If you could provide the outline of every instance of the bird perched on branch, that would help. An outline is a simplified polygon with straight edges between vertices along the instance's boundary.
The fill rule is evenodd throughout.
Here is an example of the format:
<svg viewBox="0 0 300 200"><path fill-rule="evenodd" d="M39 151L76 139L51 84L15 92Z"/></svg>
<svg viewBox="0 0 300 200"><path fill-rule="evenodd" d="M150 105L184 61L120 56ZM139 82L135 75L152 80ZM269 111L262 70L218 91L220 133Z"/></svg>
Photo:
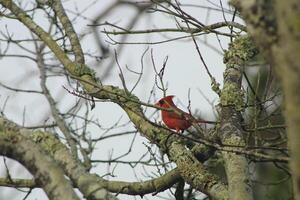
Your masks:
<svg viewBox="0 0 300 200"><path fill-rule="evenodd" d="M200 119L196 119L190 114L183 111L176 106L173 101L174 96L173 95L169 95L159 100L155 105L164 109L171 109L169 110L161 110L162 118L162 120L167 127L171 129L175 129L178 133L182 132L187 129L194 123L203 123L214 124L217 122L208 121Z"/></svg>

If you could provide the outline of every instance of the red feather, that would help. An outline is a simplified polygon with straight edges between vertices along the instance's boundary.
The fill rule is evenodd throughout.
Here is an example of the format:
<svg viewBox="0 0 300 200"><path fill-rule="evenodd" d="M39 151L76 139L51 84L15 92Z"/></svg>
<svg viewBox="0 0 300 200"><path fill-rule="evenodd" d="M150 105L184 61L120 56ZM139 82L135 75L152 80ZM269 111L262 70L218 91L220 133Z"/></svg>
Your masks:
<svg viewBox="0 0 300 200"><path fill-rule="evenodd" d="M162 118L162 120L167 127L171 129L175 129L177 133L178 132L182 132L187 129L193 124L191 123L206 123L215 124L215 122L202 120L200 118L199 120L192 117L190 114L183 111L176 106L172 100L174 96L170 95L163 98L158 101L155 105L159 106L159 107L167 109L169 108L174 109L171 111L161 110Z"/></svg>

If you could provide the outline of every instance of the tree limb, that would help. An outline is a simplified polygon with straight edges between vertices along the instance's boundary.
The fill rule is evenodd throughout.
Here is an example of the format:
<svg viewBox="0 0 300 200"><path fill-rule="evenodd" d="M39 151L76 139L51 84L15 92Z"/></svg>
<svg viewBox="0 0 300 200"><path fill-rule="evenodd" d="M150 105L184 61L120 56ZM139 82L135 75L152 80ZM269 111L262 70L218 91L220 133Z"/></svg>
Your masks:
<svg viewBox="0 0 300 200"><path fill-rule="evenodd" d="M116 199L104 190L106 189L111 192L135 195L142 195L150 193L157 193L165 190L173 185L181 179L178 169L173 169L160 177L141 182L110 181L104 179L94 174L90 174L81 163L74 159L67 148L51 133L38 131L33 132L25 129L22 129L12 122L0 117L0 129L14 129L15 133L33 141L41 147L47 154L52 156L57 163L62 167L68 177L70 177L74 186L78 188L84 195L87 199L89 197L95 199ZM15 185L18 187L22 187L29 183L17 179ZM1 183L8 183L3 178ZM13 185L11 183L5 186ZM30 182L30 184L34 184L34 182ZM36 187L40 187L37 183ZM32 187L34 185L28 185Z"/></svg>
<svg viewBox="0 0 300 200"><path fill-rule="evenodd" d="M75 57L75 61L81 64L83 64L85 63L84 56L80 43L79 39L73 27L72 23L65 12L65 11L61 2L61 0L53 0L53 2L52 6L55 12L63 26L64 29L70 41L72 47L72 51L74 52Z"/></svg>
<svg viewBox="0 0 300 200"><path fill-rule="evenodd" d="M16 160L23 164L30 172L34 176L36 183L40 185L44 190L50 199L56 200L65 199L79 199L72 187L70 183L64 176L63 172L52 158L48 156L45 152L32 141L19 133L18 129L15 129L15 127L7 127L6 124L7 121L0 117L0 154Z"/></svg>
<svg viewBox="0 0 300 200"><path fill-rule="evenodd" d="M223 145L229 145L246 146L243 134L243 130L241 125L243 120L240 112L244 108L243 94L241 87L242 73L243 69L242 68L246 61L250 60L257 52L256 48L252 46L251 40L247 37L239 37L234 40L225 54L224 59L226 66L224 81L224 86L221 93L220 100L221 108L220 117L221 121L220 128L220 137ZM224 161L228 184L228 188L231 200L244 200L253 199L252 189L249 174L249 167L245 155L241 155L234 153L221 151Z"/></svg>
<svg viewBox="0 0 300 200"><path fill-rule="evenodd" d="M231 2L241 13L249 28L249 32L268 60L271 65L273 65L281 81L285 99L284 101L287 125L288 141L291 156L290 167L292 172L294 193L294 199L300 199L300 170L299 172L300 160L299 154L300 152L300 141L299 137L300 123L300 97L299 93L300 83L300 59L299 55L300 49L300 27L299 22L300 14L299 1L295 0L282 1L278 0L262 1L254 1L250 2L238 0L232 0Z"/></svg>

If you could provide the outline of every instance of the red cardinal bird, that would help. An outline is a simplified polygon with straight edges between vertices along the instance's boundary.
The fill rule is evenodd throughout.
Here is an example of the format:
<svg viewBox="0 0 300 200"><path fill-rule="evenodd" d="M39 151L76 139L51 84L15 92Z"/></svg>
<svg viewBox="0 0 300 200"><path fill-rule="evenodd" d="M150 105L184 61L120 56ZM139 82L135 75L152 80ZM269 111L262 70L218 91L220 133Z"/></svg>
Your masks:
<svg viewBox="0 0 300 200"><path fill-rule="evenodd" d="M192 117L190 114L183 111L176 106L172 100L174 96L170 95L163 98L158 101L155 105L160 106L158 107L169 109L167 108L172 108L173 110L171 111L161 110L162 116L162 120L167 127L171 129L175 129L178 133L183 131L189 128L192 124L193 123L206 123L215 124L215 122L202 120L198 120Z"/></svg>

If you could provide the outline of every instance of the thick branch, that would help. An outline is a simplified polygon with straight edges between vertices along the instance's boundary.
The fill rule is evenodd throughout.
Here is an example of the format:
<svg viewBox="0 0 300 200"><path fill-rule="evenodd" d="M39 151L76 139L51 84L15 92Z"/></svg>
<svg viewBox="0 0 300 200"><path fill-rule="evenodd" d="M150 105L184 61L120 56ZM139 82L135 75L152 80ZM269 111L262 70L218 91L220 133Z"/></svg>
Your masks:
<svg viewBox="0 0 300 200"><path fill-rule="evenodd" d="M252 1L252 2L237 0L232 0L232 4L240 11L249 28L249 32L252 36L265 55L270 64L274 65L276 71L281 80L283 90L285 99L284 104L287 124L288 142L291 157L290 165L293 177L294 199L300 199L300 173L299 169L300 163L300 159L299 155L300 151L300 141L299 137L300 123L300 97L299 93L300 83L300 58L299 54L300 50L300 23L299 25L300 12L299 1L295 0L279 1L281 0L259 1Z"/></svg>
<svg viewBox="0 0 300 200"><path fill-rule="evenodd" d="M50 199L56 200L67 199L79 199L72 187L70 183L64 176L63 172L52 158L45 154L43 150L36 145L35 143L21 135L18 130L13 127L7 127L6 125L7 121L0 118L0 143L1 155L9 157L18 161L24 165L31 173L34 176L36 183L42 187Z"/></svg>
<svg viewBox="0 0 300 200"><path fill-rule="evenodd" d="M24 137L33 140L35 143L40 145L47 154L51 155L59 165L63 168L65 172L71 179L75 187L77 187L87 198L89 197L95 199L116 199L103 189L106 189L112 192L134 195L142 195L155 192L156 193L164 190L169 188L181 179L178 169L174 169L162 176L154 179L141 182L108 181L96 175L91 174L87 172L83 165L76 160L72 156L66 147L54 136L50 133L44 132L33 132L23 129L18 128L18 126L11 122L0 117L0 120L5 121L4 125L0 125L0 129L4 128L9 129L14 128L15 132L21 135L25 132ZM17 180L16 185L20 187L24 186L24 182ZM40 185L35 185L38 187Z"/></svg>
<svg viewBox="0 0 300 200"><path fill-rule="evenodd" d="M66 13L61 2L61 0L53 0L53 8L60 21L62 24L67 36L68 36L69 39L72 47L72 49L75 55L75 61L81 64L84 64L84 55L80 44L79 39L73 27L73 26Z"/></svg>
<svg viewBox="0 0 300 200"><path fill-rule="evenodd" d="M182 180L180 175L178 169L174 169L160 177L145 181L137 182L113 181L107 181L95 176L89 174L85 174L82 176L90 176L90 180L89 185L95 185L99 188L104 187L111 192L119 193L123 194L138 195L142 196L146 194L153 193L157 193L169 189L173 185L179 181ZM40 186L32 179L18 179L0 178L0 186L19 188L39 188ZM89 197L95 198L95 195L91 194ZM92 192L97 193L97 190Z"/></svg>
<svg viewBox="0 0 300 200"><path fill-rule="evenodd" d="M277 48L274 48L273 54L274 56L279 76L282 80L283 89L285 98L285 113L288 129L288 145L291 153L291 158L290 167L292 172L293 178L294 198L300 200L300 172L299 168L300 164L300 138L299 134L300 126L300 97L299 93L300 83L300 55L299 57L300 49L300 25L299 21L300 17L300 12L299 1L291 0L284 2L276 0L276 11L278 22L278 29L280 37Z"/></svg>
<svg viewBox="0 0 300 200"><path fill-rule="evenodd" d="M18 179L4 178L0 178L0 186L9 187L20 188L18 187L23 188L34 188L38 187L34 179Z"/></svg>
<svg viewBox="0 0 300 200"><path fill-rule="evenodd" d="M239 37L241 38L236 38L234 42L230 44L229 50L225 53L224 62L226 63L226 67L224 81L224 86L222 90L220 99L221 105L221 110L220 117L221 121L220 128L220 137L223 145L244 146L245 142L243 136L243 131L241 126L242 120L240 112L244 108L243 99L243 94L241 89L242 69L243 64L253 57L257 51L252 45L252 41L247 37ZM252 191L249 174L249 167L245 155L239 155L235 153L227 152L222 151L222 155L225 163L225 167L228 183L228 187L231 200L242 200L253 199Z"/></svg>

